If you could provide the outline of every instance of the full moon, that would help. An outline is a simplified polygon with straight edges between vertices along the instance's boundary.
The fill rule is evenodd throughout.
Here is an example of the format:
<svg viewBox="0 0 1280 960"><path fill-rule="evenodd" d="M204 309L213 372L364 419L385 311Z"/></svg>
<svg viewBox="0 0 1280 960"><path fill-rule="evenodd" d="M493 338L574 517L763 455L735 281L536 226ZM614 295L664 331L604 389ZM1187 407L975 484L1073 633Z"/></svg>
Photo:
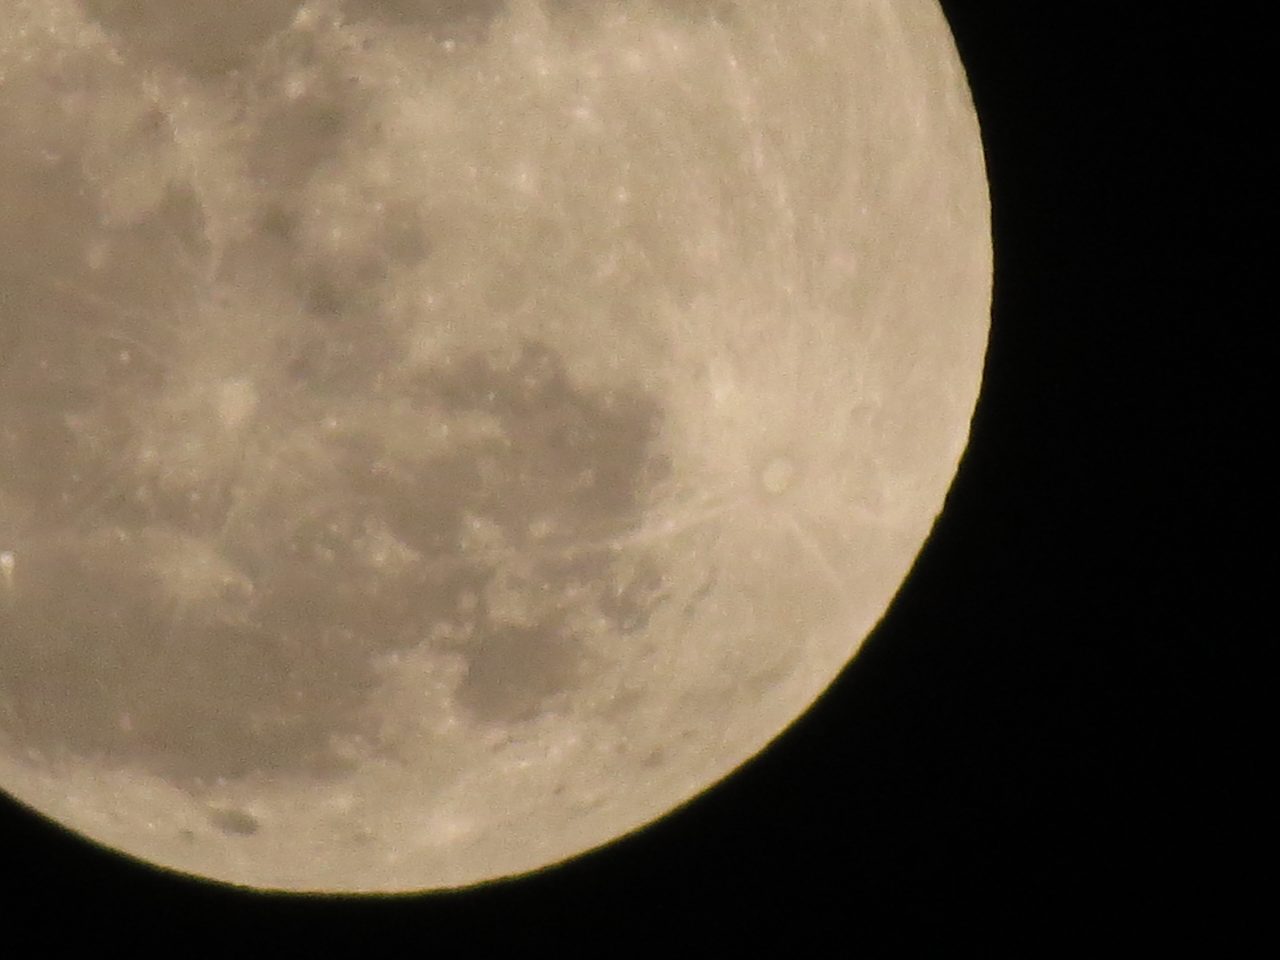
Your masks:
<svg viewBox="0 0 1280 960"><path fill-rule="evenodd" d="M169 871L261 890L368 893L464 887L557 865L654 822L732 773L801 716L847 664L887 609L930 533L965 447L982 374L992 296L990 212L979 128L961 63L937 0L7 0L0 15L0 786L17 801L93 843Z"/></svg>

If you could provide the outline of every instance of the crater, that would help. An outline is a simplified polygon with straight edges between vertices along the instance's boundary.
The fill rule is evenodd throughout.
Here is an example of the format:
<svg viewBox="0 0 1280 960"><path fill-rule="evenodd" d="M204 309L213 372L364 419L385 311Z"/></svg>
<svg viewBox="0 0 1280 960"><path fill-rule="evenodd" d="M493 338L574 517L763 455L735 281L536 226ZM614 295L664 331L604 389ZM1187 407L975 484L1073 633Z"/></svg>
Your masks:
<svg viewBox="0 0 1280 960"><path fill-rule="evenodd" d="M226 809L224 810L214 810L209 813L210 823L217 829L226 834L241 836L251 836L257 834L261 828L261 823L254 817L241 809Z"/></svg>
<svg viewBox="0 0 1280 960"><path fill-rule="evenodd" d="M768 460L760 471L759 478L760 488L769 496L780 496L791 488L796 478L797 470L795 464L788 456L776 456Z"/></svg>

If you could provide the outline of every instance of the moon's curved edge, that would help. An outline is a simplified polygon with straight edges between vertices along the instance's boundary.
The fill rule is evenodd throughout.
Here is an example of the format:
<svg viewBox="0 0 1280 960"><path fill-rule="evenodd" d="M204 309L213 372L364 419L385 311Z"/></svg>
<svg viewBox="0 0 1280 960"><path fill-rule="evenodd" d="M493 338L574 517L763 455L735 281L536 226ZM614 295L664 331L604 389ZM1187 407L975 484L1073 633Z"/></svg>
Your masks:
<svg viewBox="0 0 1280 960"><path fill-rule="evenodd" d="M670 306L681 329L710 330L709 344L690 334L675 366L713 353L730 361L704 370L708 380L692 395L671 397L687 380L652 383L652 390L669 392L663 439L677 464L667 505L701 485L722 490L735 502L754 496L749 472L779 454L794 458L802 484L783 507L764 502L754 508L759 526L739 525L721 542L700 542L696 549L735 551L783 544L811 580L855 578L860 588L855 602L818 587L839 615L815 623L745 709L732 710L683 755L609 756L611 747L551 719L492 735L495 760L485 776L458 784L450 799L425 815L413 813L414 784L388 764L369 762L342 788L319 792L304 779L281 787L249 778L193 803L189 794L159 779L87 761L33 772L29 765L0 755L0 780L19 800L105 845L170 869L254 888L365 892L457 887L545 867L640 827L697 794L754 755L804 711L847 663L887 606L933 524L964 448L980 381L990 302L991 262L989 210L976 118L945 22L933 0L904 4L858 4L848 23L814 6L812 31L778 37L782 24L807 22L794 3L787 22L773 5L740 6L752 29L791 53L741 68L786 69L787 58L816 57L851 24L878 25L879 97L901 94L902 103L881 101L889 142L908 153L856 188L885 190L908 206L875 222L899 243L817 256L813 247L779 241L780 275L732 278ZM724 338L741 339L737 326L717 334L701 315L737 311L750 329L752 315L797 308L804 307L789 329L828 336L831 319L857 310L878 322L861 334L874 358L855 370L814 357L805 338L777 344L766 362ZM560 812L515 847L502 827L518 828L554 775L512 794L503 783L521 771L558 765L581 774ZM862 405L837 418L842 443L793 441L812 414L801 403L820 403L841 389L860 392ZM832 479L856 441L872 444L855 463L880 481L857 491ZM734 687L732 682L687 698L685 721L698 728ZM557 345L581 384L604 375L565 341ZM822 530L810 518L844 506L852 518L847 529ZM795 186L797 171L778 159L775 187ZM485 789L496 798L486 820L474 811ZM651 514L678 525L694 507ZM743 96L736 109L749 110L754 87L728 85ZM504 40L516 48L532 28L524 22ZM672 721L668 702L647 715L649 722ZM797 586L800 611L813 615L811 595ZM12 54L16 40L0 27L0 51ZM815 201L792 197L779 216ZM611 777L629 777L628 788L615 795ZM48 4L43 15L55 21L65 5ZM810 255L789 274L786 256ZM727 645L725 668L740 665ZM738 589L761 585L747 575ZM884 281L869 290L864 275ZM832 242L854 236L832 230ZM212 828L216 843L198 841ZM752 406L763 396L773 410Z"/></svg>

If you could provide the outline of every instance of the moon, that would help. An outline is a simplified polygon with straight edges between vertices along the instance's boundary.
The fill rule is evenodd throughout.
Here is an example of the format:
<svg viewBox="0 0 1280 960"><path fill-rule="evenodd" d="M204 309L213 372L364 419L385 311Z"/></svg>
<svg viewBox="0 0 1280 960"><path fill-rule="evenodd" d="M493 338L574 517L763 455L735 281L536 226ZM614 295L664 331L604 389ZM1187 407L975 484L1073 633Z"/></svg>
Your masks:
<svg viewBox="0 0 1280 960"><path fill-rule="evenodd" d="M802 715L845 667L888 607L929 535L964 450L982 373L992 296L990 212L979 129L961 63L936 0L312 0L10 0L0 22L0 787L21 803L91 842L165 870L258 890L370 893L465 887L552 867L652 823L733 773Z"/></svg>

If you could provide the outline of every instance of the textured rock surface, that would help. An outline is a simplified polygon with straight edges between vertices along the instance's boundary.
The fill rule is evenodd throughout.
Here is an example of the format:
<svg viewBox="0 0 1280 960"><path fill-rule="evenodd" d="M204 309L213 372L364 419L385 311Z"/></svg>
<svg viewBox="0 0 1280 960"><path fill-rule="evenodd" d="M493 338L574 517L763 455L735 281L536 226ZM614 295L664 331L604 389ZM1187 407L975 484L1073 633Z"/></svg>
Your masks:
<svg viewBox="0 0 1280 960"><path fill-rule="evenodd" d="M779 732L831 679L884 608L928 530L963 445L980 369L991 268L981 161L962 76L933 3L452 2L54 2L9 4L0 17L0 544L0 784L73 828L156 862L234 882L291 888L376 889L462 884L556 860L645 822L723 775Z"/></svg>

